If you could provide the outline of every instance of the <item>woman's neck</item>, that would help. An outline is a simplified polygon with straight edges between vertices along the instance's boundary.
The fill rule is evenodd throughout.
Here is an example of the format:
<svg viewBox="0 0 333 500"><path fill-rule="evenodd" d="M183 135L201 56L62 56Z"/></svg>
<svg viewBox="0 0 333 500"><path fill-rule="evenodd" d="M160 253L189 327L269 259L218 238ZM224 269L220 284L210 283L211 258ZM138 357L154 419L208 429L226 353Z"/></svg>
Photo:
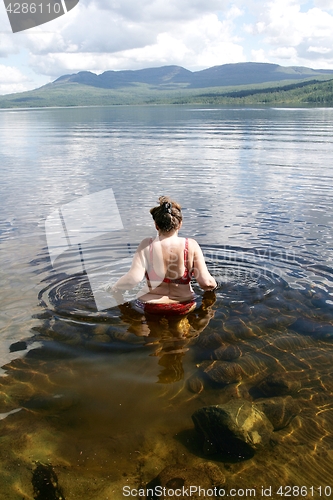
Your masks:
<svg viewBox="0 0 333 500"><path fill-rule="evenodd" d="M169 232L166 232L158 231L158 238L161 240L163 240L167 238L171 238L173 239L178 237L178 230L173 230Z"/></svg>

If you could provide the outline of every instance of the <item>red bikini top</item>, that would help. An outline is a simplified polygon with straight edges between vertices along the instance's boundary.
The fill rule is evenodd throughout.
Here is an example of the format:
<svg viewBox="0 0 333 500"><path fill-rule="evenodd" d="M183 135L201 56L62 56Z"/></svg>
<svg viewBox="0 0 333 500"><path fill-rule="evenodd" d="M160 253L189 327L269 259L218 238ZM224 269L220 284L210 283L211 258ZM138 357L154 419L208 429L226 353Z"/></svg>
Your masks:
<svg viewBox="0 0 333 500"><path fill-rule="evenodd" d="M181 284L189 284L192 278L192 272L188 268L188 238L185 239L184 256L184 260L185 270L183 276L179 278L173 279L165 277L163 280L157 274L154 270L153 265L153 240L151 237L149 248L149 271L145 273L145 275L149 285L150 281L163 281L164 283Z"/></svg>

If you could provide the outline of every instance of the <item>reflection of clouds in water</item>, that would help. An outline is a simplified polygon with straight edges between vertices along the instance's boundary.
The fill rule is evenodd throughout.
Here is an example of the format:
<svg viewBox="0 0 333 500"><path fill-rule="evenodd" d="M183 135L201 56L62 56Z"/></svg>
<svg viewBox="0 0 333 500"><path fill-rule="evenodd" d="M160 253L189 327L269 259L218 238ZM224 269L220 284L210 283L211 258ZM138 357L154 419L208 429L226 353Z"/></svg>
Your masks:
<svg viewBox="0 0 333 500"><path fill-rule="evenodd" d="M18 412L22 410L22 408L17 408L15 409L10 411L6 413L0 413L0 420L2 420L6 418L8 416Z"/></svg>
<svg viewBox="0 0 333 500"><path fill-rule="evenodd" d="M318 110L315 122L311 110L295 110L293 115L287 110L214 110L206 114L201 111L168 109L161 111L159 127L156 127L156 109L144 108L131 114L130 110L102 110L97 108L93 114L83 110L42 110L5 116L6 127L3 153L17 156L24 152L28 141L33 149L33 159L25 154L24 176L29 174L29 185L35 184L40 203L55 206L91 192L90 182L93 178L96 191L105 187L105 168L108 173L125 226L136 224L151 224L149 210L159 195L167 191L185 207L183 234L198 235L199 242L208 241L224 245L229 239L241 246L248 242L252 245L261 238L292 247L300 245L299 236L305 231L304 238L311 238L318 225L304 224L305 213L314 205L327 184L327 170L325 166L330 145L328 138L320 143L321 164L320 175L313 170L313 133L326 137L330 129L327 113ZM52 178L52 189L47 192L41 187ZM14 133L14 125L18 126L19 119L18 135ZM23 143L19 136L24 132L25 139ZM44 119L45 125L41 134L41 123ZM71 177L70 186L64 179ZM131 118L131 128L125 121ZM67 126L65 133L63 126L64 119Z"/></svg>

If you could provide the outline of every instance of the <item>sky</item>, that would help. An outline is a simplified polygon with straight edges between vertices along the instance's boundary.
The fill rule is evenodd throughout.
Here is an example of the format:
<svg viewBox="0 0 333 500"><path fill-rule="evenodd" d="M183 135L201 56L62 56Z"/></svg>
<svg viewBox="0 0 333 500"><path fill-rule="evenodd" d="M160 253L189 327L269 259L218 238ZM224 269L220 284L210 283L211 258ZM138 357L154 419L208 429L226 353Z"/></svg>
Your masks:
<svg viewBox="0 0 333 500"><path fill-rule="evenodd" d="M45 24L17 33L12 33L4 4L0 4L0 94L14 93L37 88L56 79L60 76L88 70L98 74L108 70L130 70L168 65L178 65L192 71L196 71L218 65L243 62L265 62L288 66L305 66L313 68L333 69L333 0L140 0L80 0L79 4L66 14Z"/></svg>

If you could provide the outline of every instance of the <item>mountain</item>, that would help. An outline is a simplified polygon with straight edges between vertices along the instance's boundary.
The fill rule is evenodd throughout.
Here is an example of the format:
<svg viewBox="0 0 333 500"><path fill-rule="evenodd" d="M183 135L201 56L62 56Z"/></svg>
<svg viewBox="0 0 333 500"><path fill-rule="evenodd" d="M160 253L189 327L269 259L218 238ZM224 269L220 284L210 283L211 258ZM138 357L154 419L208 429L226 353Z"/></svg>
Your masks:
<svg viewBox="0 0 333 500"><path fill-rule="evenodd" d="M71 75L66 75L59 78L53 83L57 83L72 82L102 88L107 88L111 89L125 87L133 84L140 83L157 86L160 85L180 84L178 83L188 84L192 79L193 73L181 67L175 66L166 66L158 68L152 68L139 70L113 71L107 71L99 75L86 71Z"/></svg>
<svg viewBox="0 0 333 500"><path fill-rule="evenodd" d="M130 86L138 83L171 88L180 84L192 89L199 88L259 84L269 82L277 82L283 80L298 80L311 79L325 75L333 75L333 70L316 70L304 67L283 67L276 64L262 63L248 63L227 64L193 72L178 66L169 66L129 71L107 71L99 75L86 71L71 75L66 75L57 79L53 84L62 83L76 83L101 88L116 89Z"/></svg>
<svg viewBox="0 0 333 500"><path fill-rule="evenodd" d="M333 70L314 69L303 67L285 67L274 64L262 63L238 63L218 66L199 71L193 72L178 66L167 66L129 71L107 71L99 75L86 71L62 76L53 82L34 90L0 97L0 108L68 106L101 106L151 104L210 104L214 105L235 104L239 105L264 104L273 103L277 105L305 105L309 103L317 105L333 105L332 83L333 79Z"/></svg>

